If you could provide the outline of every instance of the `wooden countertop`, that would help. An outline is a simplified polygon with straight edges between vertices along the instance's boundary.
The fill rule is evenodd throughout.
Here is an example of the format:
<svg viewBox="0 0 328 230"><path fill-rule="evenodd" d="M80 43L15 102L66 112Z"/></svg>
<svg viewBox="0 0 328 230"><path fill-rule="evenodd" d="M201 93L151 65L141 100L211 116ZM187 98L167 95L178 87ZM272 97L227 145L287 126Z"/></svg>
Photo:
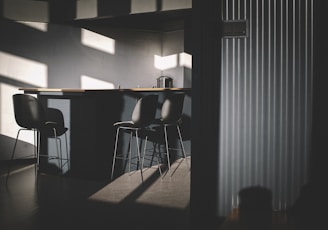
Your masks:
<svg viewBox="0 0 328 230"><path fill-rule="evenodd" d="M89 89L69 88L19 88L19 90L23 90L26 93L39 93L43 92L44 93L78 93L97 92L116 91L138 91L142 92L163 91L178 91L191 90L191 88L136 88L116 89Z"/></svg>

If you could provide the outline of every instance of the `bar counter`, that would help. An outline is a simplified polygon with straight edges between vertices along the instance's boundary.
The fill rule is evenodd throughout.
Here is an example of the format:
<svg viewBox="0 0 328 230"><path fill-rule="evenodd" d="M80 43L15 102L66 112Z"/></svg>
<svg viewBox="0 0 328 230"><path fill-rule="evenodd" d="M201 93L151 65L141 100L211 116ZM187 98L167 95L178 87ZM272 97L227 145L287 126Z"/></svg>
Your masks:
<svg viewBox="0 0 328 230"><path fill-rule="evenodd" d="M33 93L37 94L44 93L60 93L64 94L77 93L98 93L112 91L126 92L130 91L135 92L152 92L173 91L189 91L192 89L190 88L129 88L109 89L90 89L70 88L21 88L18 90L22 90L26 93Z"/></svg>
<svg viewBox="0 0 328 230"><path fill-rule="evenodd" d="M47 107L54 107L59 109L64 113L65 123L68 129L70 167L65 171L67 176L77 177L87 179L110 179L110 174L115 137L115 131L113 124L118 121L127 120L131 120L132 111L138 98L148 94L158 94L158 108L156 113L156 117L160 117L160 109L165 98L169 95L175 92L185 92L185 97L181 130L184 141L186 152L190 154L190 135L191 113L191 88L140 88L118 89L87 89L65 88L20 88L24 93L31 94L36 94L43 105ZM56 166L43 161L40 166L40 170L45 173L53 173ZM54 151L54 147L48 146L46 140L41 143L41 152L48 154ZM120 151L126 152L129 138L127 137L120 142ZM123 163L121 168L115 167L120 172L124 167Z"/></svg>

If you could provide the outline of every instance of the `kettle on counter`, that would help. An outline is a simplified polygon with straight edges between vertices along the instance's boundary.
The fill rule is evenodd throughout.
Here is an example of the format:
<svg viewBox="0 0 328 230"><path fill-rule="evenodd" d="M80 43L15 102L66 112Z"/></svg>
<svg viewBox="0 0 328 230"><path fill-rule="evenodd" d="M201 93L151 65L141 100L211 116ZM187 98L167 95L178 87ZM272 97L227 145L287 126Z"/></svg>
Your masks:
<svg viewBox="0 0 328 230"><path fill-rule="evenodd" d="M173 86L173 79L171 77L165 76L161 76L157 78L157 88L172 88Z"/></svg>

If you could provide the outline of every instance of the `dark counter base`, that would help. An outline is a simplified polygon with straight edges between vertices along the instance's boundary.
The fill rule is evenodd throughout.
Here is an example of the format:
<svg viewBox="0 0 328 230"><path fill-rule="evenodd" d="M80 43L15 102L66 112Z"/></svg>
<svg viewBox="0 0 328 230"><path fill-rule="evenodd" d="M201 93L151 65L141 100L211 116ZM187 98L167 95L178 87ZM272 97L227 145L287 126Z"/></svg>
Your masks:
<svg viewBox="0 0 328 230"><path fill-rule="evenodd" d="M63 111L65 118L70 119L69 128L70 169L65 174L69 176L87 179L92 179L109 180L110 176L115 137L115 130L112 123L123 120L130 120L133 109L137 99L146 94L151 94L155 93L159 95L157 115L159 117L162 103L168 95L177 91L182 91L186 92L183 113L183 121L181 129L187 153L190 153L190 134L191 112L191 91L187 89L183 90L157 90L153 91L149 90L104 90L84 92L75 92L71 91L60 95L43 91L33 92L38 94L40 99L44 105L48 105L49 100L59 100L64 99L69 101L69 111ZM52 173L57 171L53 169L54 165L46 162L41 162L41 172ZM129 137L124 137L119 144L119 151L127 151ZM124 172L124 168L125 164L123 162L115 167L117 175ZM43 144L42 151L49 151L48 147ZM32 92L28 90L24 92Z"/></svg>

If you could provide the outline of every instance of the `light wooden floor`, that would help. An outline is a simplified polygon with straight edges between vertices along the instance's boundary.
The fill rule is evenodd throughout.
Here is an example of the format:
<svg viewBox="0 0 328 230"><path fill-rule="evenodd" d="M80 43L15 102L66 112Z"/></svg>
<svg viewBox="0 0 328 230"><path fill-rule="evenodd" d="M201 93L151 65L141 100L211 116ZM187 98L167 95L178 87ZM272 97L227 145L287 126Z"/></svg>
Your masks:
<svg viewBox="0 0 328 230"><path fill-rule="evenodd" d="M189 229L190 170L190 158L183 160L179 159L171 167L173 175L167 175L162 179L156 167L144 170L144 183L141 183L140 171L124 174L111 182L84 180L73 178L40 174L35 184L34 165L29 165L16 170L11 174L7 185L5 185L5 173L1 173L0 182L0 229L8 230L29 229L37 230L52 229L96 229L177 229Z"/></svg>

